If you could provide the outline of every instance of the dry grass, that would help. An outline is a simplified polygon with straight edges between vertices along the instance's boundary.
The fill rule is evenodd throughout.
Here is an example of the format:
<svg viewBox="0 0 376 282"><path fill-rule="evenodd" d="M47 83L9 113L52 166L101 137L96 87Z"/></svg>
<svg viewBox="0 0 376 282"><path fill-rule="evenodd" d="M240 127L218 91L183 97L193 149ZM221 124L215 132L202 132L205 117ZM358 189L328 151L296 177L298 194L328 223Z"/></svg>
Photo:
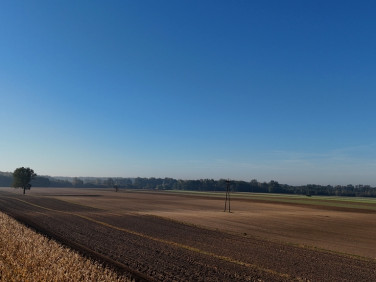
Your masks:
<svg viewBox="0 0 376 282"><path fill-rule="evenodd" d="M0 213L0 281L128 281L125 277L119 276L109 269L97 263L83 257L71 250L30 230L5 214Z"/></svg>

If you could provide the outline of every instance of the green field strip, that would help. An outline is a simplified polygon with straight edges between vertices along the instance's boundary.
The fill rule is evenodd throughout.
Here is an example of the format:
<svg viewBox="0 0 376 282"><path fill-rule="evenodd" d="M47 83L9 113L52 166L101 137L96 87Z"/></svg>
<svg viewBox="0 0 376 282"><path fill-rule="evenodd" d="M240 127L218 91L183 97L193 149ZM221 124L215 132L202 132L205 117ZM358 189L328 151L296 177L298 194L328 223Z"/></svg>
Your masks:
<svg viewBox="0 0 376 282"><path fill-rule="evenodd" d="M370 198L360 198L338 197L314 196L308 197L304 195L275 194L259 193L235 192L231 194L231 199L241 199L256 200L273 202L280 203L302 204L305 205L314 205L334 207L354 209L371 210L376 212L376 199ZM177 195L202 196L210 196L214 198L218 198L225 197L225 192L211 192L189 191L185 191L173 190L164 193L168 194L169 193Z"/></svg>
<svg viewBox="0 0 376 282"><path fill-rule="evenodd" d="M326 206L331 207L346 208L353 209L370 210L375 211L376 209L376 205L374 206L365 205L359 204L352 202L344 202L332 200L330 201L323 201L320 199L312 199L314 200L306 199L308 200L302 199L296 199L276 198L262 197L258 197L253 199L256 199L254 200L270 201L278 203L289 203L294 204L313 205Z"/></svg>
<svg viewBox="0 0 376 282"><path fill-rule="evenodd" d="M46 210L76 216L81 218L110 228L116 230L141 237L147 239L157 242L166 244L208 256L228 262L254 269L270 274L278 276L284 278L290 279L292 278L289 274L281 273L271 269L261 267L255 264L248 263L225 256L223 256L210 252L206 251L187 245L150 236L139 232L124 228L120 227L104 222L94 219L90 217L75 213L57 210L41 206L41 205L34 204L24 200L18 199L13 197L9 197L5 196L6 198L10 198L30 205L36 207Z"/></svg>

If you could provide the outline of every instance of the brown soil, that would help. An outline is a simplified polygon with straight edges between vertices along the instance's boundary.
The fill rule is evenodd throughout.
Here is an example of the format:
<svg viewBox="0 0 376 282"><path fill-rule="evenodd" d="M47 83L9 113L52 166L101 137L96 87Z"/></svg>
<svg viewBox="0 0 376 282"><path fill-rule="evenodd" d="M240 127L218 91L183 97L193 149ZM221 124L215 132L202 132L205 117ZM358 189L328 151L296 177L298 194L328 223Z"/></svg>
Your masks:
<svg viewBox="0 0 376 282"><path fill-rule="evenodd" d="M283 204L238 201L234 200L232 205L234 213L226 213L222 212L223 200L214 198L185 197L160 193L112 192L95 190L73 189L37 189L28 195L22 196L1 188L0 193L0 210L41 229L74 247L81 246L85 249L113 261L118 267L144 274L147 280L168 281L183 281L187 280L202 281L256 281L260 280L269 281L305 280L318 281L376 281L376 261L297 245L302 243L317 247L346 252L352 254L359 254L359 249L369 257L375 257L375 241L374 214L322 210L318 208L300 207ZM366 251L367 247L373 249L373 252Z"/></svg>

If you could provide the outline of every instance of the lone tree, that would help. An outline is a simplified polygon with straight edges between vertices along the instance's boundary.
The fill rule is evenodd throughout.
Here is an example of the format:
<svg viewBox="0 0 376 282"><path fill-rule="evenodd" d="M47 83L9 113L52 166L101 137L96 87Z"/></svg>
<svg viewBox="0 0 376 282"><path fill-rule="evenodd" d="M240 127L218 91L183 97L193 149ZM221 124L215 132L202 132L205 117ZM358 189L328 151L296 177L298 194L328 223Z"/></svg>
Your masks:
<svg viewBox="0 0 376 282"><path fill-rule="evenodd" d="M23 188L23 194L25 194L25 190L28 189L28 191L31 187L31 183L30 185L31 180L37 176L32 169L28 168L20 167L21 168L17 168L13 173L13 180L12 187L17 188Z"/></svg>

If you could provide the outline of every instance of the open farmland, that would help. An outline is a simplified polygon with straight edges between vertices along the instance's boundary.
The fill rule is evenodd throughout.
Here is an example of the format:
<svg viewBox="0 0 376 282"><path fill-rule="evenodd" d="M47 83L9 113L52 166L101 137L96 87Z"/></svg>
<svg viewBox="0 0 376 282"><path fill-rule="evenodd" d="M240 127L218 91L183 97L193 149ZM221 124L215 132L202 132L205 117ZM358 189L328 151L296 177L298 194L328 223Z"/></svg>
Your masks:
<svg viewBox="0 0 376 282"><path fill-rule="evenodd" d="M192 280L219 281L255 281L259 280L272 281L308 280L315 281L376 281L376 227L375 223L376 215L375 204L372 200L295 197L276 195L234 194L231 203L232 213L223 213L223 194L137 191L122 191L118 192L92 189L33 189L26 195L21 195L19 191L3 187L0 191L0 210L46 233L71 246L113 263L119 268L145 280L170 281Z"/></svg>

